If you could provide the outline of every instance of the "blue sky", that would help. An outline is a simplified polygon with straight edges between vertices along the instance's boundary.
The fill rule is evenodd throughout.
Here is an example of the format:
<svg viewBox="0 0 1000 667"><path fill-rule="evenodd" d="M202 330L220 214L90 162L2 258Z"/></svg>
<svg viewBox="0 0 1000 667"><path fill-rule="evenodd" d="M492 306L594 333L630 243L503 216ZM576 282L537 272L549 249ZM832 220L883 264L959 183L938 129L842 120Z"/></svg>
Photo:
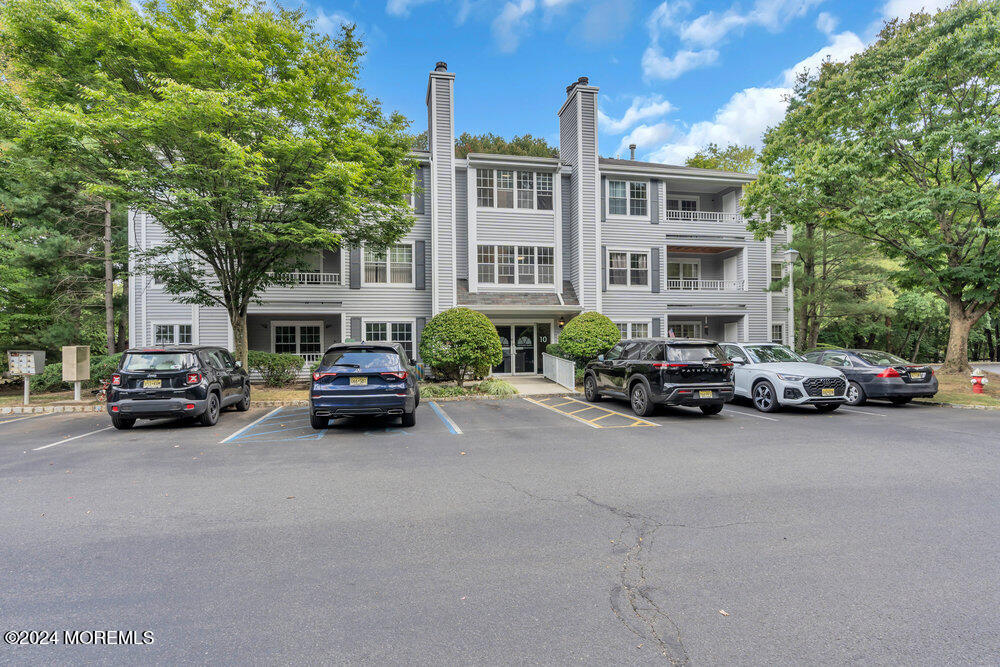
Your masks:
<svg viewBox="0 0 1000 667"><path fill-rule="evenodd" d="M639 0L310 0L300 5L288 0L286 6L303 6L321 31L336 31L344 21L357 24L368 49L361 84L389 110L398 110L412 120L414 132L426 129L425 81L436 60L445 60L456 75L456 132L493 132L507 137L528 132L558 144L557 111L565 96L564 86L584 74L600 89L600 153L609 156L624 154L629 143L637 143L639 158L677 164L707 142L758 144L763 129L780 121L785 105L783 98L796 71L818 64L823 58L846 59L869 43L886 19L944 5L944 0L776 0L643 2Z"/></svg>

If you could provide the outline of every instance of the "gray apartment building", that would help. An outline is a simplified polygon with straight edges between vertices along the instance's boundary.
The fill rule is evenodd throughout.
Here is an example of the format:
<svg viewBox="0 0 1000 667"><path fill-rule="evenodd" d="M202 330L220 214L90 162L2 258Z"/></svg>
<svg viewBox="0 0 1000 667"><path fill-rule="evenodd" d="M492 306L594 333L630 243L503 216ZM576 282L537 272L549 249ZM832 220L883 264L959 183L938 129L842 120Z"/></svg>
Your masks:
<svg viewBox="0 0 1000 667"><path fill-rule="evenodd" d="M755 177L747 174L600 157L598 129L598 90L584 76L567 87L558 109L559 159L470 153L464 160L454 156L456 76L441 62L428 76L428 150L415 152L414 224L406 237L383 253L364 248L322 250L307 259L310 268L288 276L291 284L267 289L262 304L251 306L248 324L249 349L299 354L311 365L330 344L346 340L398 341L415 353L422 327L431 316L456 305L482 311L496 326L504 346L504 359L496 373L537 373L545 346L558 339L561 326L580 311L600 311L617 324L626 338L669 335L745 341L792 342L792 290L768 291L771 281L789 269L784 253L790 239L785 232L760 242L748 233L739 205L743 187ZM232 346L232 335L224 309L176 303L151 277L134 272L128 288L133 346L194 343ZM145 250L160 242L163 233L153 218L134 211L129 220L129 245Z"/></svg>

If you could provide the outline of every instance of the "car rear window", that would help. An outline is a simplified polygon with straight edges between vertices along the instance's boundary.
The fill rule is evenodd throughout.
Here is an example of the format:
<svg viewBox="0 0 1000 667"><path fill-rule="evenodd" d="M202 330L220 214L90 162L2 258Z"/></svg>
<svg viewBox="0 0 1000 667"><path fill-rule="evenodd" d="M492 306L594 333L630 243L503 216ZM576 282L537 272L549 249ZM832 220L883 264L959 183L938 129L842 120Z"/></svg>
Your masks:
<svg viewBox="0 0 1000 667"><path fill-rule="evenodd" d="M341 366L356 367L362 370L399 370L404 368L398 352L386 349L352 348L346 348L327 352L322 359L321 366L326 367Z"/></svg>
<svg viewBox="0 0 1000 667"><path fill-rule="evenodd" d="M718 362L723 362L727 361L727 357L718 345L672 345L667 347L667 357L666 361L678 363L683 362L700 362L707 359L713 359Z"/></svg>
<svg viewBox="0 0 1000 667"><path fill-rule="evenodd" d="M196 367L197 363L195 357L192 353L180 352L145 352L141 353L128 353L124 356L121 367L122 371L134 372L145 371L164 371L179 370Z"/></svg>
<svg viewBox="0 0 1000 667"><path fill-rule="evenodd" d="M873 366L890 366L907 365L910 363L897 356L888 353L875 351L858 351L854 353L865 362Z"/></svg>

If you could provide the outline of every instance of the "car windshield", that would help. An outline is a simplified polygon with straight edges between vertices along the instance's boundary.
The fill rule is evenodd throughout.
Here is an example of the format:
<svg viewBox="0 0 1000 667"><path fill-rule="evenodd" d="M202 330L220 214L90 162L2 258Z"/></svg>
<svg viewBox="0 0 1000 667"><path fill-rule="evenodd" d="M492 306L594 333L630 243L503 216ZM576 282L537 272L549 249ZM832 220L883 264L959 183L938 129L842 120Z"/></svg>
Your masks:
<svg viewBox="0 0 1000 667"><path fill-rule="evenodd" d="M907 365L910 363L899 357L885 352L867 351L858 351L853 353L871 366L892 366Z"/></svg>
<svg viewBox="0 0 1000 667"><path fill-rule="evenodd" d="M326 353L323 358L321 364L322 368L339 367L357 368L361 370L401 370L403 367L398 353L385 349L353 348L346 348L331 351Z"/></svg>
<svg viewBox="0 0 1000 667"><path fill-rule="evenodd" d="M197 365L195 357L192 353L180 352L145 352L141 353L129 353L125 355L120 370L129 372L152 371L165 371L180 370L194 367Z"/></svg>
<svg viewBox="0 0 1000 667"><path fill-rule="evenodd" d="M724 362L728 359L718 345L672 345L667 347L667 361L672 362L700 362L704 360L711 360L715 362Z"/></svg>
<svg viewBox="0 0 1000 667"><path fill-rule="evenodd" d="M748 345L745 349L750 356L752 361L757 363L803 362L803 358L785 346L777 345Z"/></svg>

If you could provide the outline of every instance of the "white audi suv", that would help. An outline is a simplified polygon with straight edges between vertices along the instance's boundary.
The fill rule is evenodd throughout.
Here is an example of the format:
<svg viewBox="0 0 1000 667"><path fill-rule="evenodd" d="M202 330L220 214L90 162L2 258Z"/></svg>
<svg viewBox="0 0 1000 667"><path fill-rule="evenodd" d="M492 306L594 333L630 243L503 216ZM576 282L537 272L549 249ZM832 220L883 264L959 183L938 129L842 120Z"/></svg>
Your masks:
<svg viewBox="0 0 1000 667"><path fill-rule="evenodd" d="M808 362L786 346L773 343L721 343L720 345L734 366L735 395L749 399L757 409L763 412L773 412L786 405L814 405L820 412L831 412L847 401L846 393L848 384L845 374L833 368Z"/></svg>

